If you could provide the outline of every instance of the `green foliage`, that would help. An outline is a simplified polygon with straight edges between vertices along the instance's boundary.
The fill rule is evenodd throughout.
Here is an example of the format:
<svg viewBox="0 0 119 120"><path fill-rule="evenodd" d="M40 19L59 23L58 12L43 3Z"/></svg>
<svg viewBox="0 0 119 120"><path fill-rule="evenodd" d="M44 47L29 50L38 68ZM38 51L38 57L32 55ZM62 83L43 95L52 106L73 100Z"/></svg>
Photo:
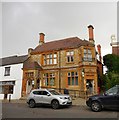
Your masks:
<svg viewBox="0 0 119 120"><path fill-rule="evenodd" d="M109 72L115 71L113 72L118 73L119 73L119 56L112 54L108 54L103 57L104 64L107 68Z"/></svg>
<svg viewBox="0 0 119 120"><path fill-rule="evenodd" d="M108 69L106 74L104 75L103 76L103 85L105 90L106 88L106 90L116 85L117 84L119 84L119 56L112 54L107 54L109 55L105 55L103 58L104 64L107 68Z"/></svg>

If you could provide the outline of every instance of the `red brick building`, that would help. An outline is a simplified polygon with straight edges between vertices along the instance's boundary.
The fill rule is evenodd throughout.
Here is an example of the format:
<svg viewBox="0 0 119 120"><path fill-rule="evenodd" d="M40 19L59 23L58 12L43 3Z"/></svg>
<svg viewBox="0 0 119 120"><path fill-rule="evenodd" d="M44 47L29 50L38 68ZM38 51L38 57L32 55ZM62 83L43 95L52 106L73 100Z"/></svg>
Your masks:
<svg viewBox="0 0 119 120"><path fill-rule="evenodd" d="M65 38L66 39L57 40L49 42L45 42L45 34L40 32L39 37L39 45L34 49L29 48L28 53L29 51L28 58L24 63L23 68L22 93L23 96L29 93L31 89L40 87L43 88L53 88L60 89L65 88L75 90L80 90L85 91L87 90L86 85L89 81L92 85L91 93L97 93L98 91L98 84L97 79L98 65L96 54L95 43L94 39L93 30L94 29L92 25L89 25L88 28L89 36L89 40L81 40L81 39L77 37Z"/></svg>
<svg viewBox="0 0 119 120"><path fill-rule="evenodd" d="M112 35L111 38L111 44L110 44L112 47L112 54L119 55L119 42L117 40L116 42L115 35Z"/></svg>

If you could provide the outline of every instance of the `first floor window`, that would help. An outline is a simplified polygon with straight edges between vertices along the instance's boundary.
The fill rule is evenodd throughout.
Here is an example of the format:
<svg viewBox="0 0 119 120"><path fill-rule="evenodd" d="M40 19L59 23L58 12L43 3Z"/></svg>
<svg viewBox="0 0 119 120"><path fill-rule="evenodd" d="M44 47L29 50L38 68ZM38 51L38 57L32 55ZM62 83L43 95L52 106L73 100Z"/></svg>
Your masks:
<svg viewBox="0 0 119 120"><path fill-rule="evenodd" d="M78 85L78 72L68 72L68 85Z"/></svg>
<svg viewBox="0 0 119 120"><path fill-rule="evenodd" d="M43 76L44 82L44 86L55 86L55 73L45 73Z"/></svg>
<svg viewBox="0 0 119 120"><path fill-rule="evenodd" d="M48 54L44 54L43 57L43 64L46 65L50 65L57 64L57 53L52 53Z"/></svg>
<svg viewBox="0 0 119 120"><path fill-rule="evenodd" d="M67 54L67 62L70 63L70 62L74 62L74 51L67 51L66 56Z"/></svg>
<svg viewBox="0 0 119 120"><path fill-rule="evenodd" d="M92 53L90 49L84 49L84 61L90 61L91 63L92 59Z"/></svg>
<svg viewBox="0 0 119 120"><path fill-rule="evenodd" d="M5 67L5 71L4 76L10 76L10 67Z"/></svg>

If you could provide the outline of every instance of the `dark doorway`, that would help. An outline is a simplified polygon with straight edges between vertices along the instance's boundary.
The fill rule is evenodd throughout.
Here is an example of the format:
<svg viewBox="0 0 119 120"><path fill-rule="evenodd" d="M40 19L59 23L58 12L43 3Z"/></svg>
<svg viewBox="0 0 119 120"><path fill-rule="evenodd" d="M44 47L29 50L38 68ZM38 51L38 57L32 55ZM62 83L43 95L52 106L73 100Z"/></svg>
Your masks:
<svg viewBox="0 0 119 120"><path fill-rule="evenodd" d="M4 94L4 99L7 99L7 94Z"/></svg>
<svg viewBox="0 0 119 120"><path fill-rule="evenodd" d="M40 81L41 80L37 79L37 88L40 88Z"/></svg>

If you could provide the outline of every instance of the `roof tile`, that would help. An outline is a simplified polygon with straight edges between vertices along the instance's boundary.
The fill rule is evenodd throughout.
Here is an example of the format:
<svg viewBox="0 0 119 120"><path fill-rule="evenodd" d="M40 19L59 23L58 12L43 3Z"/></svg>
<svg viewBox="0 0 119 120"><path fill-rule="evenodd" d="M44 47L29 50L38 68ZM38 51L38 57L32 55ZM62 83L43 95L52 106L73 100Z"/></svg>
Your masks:
<svg viewBox="0 0 119 120"><path fill-rule="evenodd" d="M78 37L70 37L72 38L68 38L60 40L53 41L44 43L45 44L39 45L31 52L31 54L35 54L45 52L49 52L50 51L63 49L72 48L83 46L90 45L94 45L88 41L79 39Z"/></svg>
<svg viewBox="0 0 119 120"><path fill-rule="evenodd" d="M26 60L28 56L27 55L19 56L15 55L15 56L6 57L4 58L0 58L0 66L4 66L9 65L22 63Z"/></svg>

